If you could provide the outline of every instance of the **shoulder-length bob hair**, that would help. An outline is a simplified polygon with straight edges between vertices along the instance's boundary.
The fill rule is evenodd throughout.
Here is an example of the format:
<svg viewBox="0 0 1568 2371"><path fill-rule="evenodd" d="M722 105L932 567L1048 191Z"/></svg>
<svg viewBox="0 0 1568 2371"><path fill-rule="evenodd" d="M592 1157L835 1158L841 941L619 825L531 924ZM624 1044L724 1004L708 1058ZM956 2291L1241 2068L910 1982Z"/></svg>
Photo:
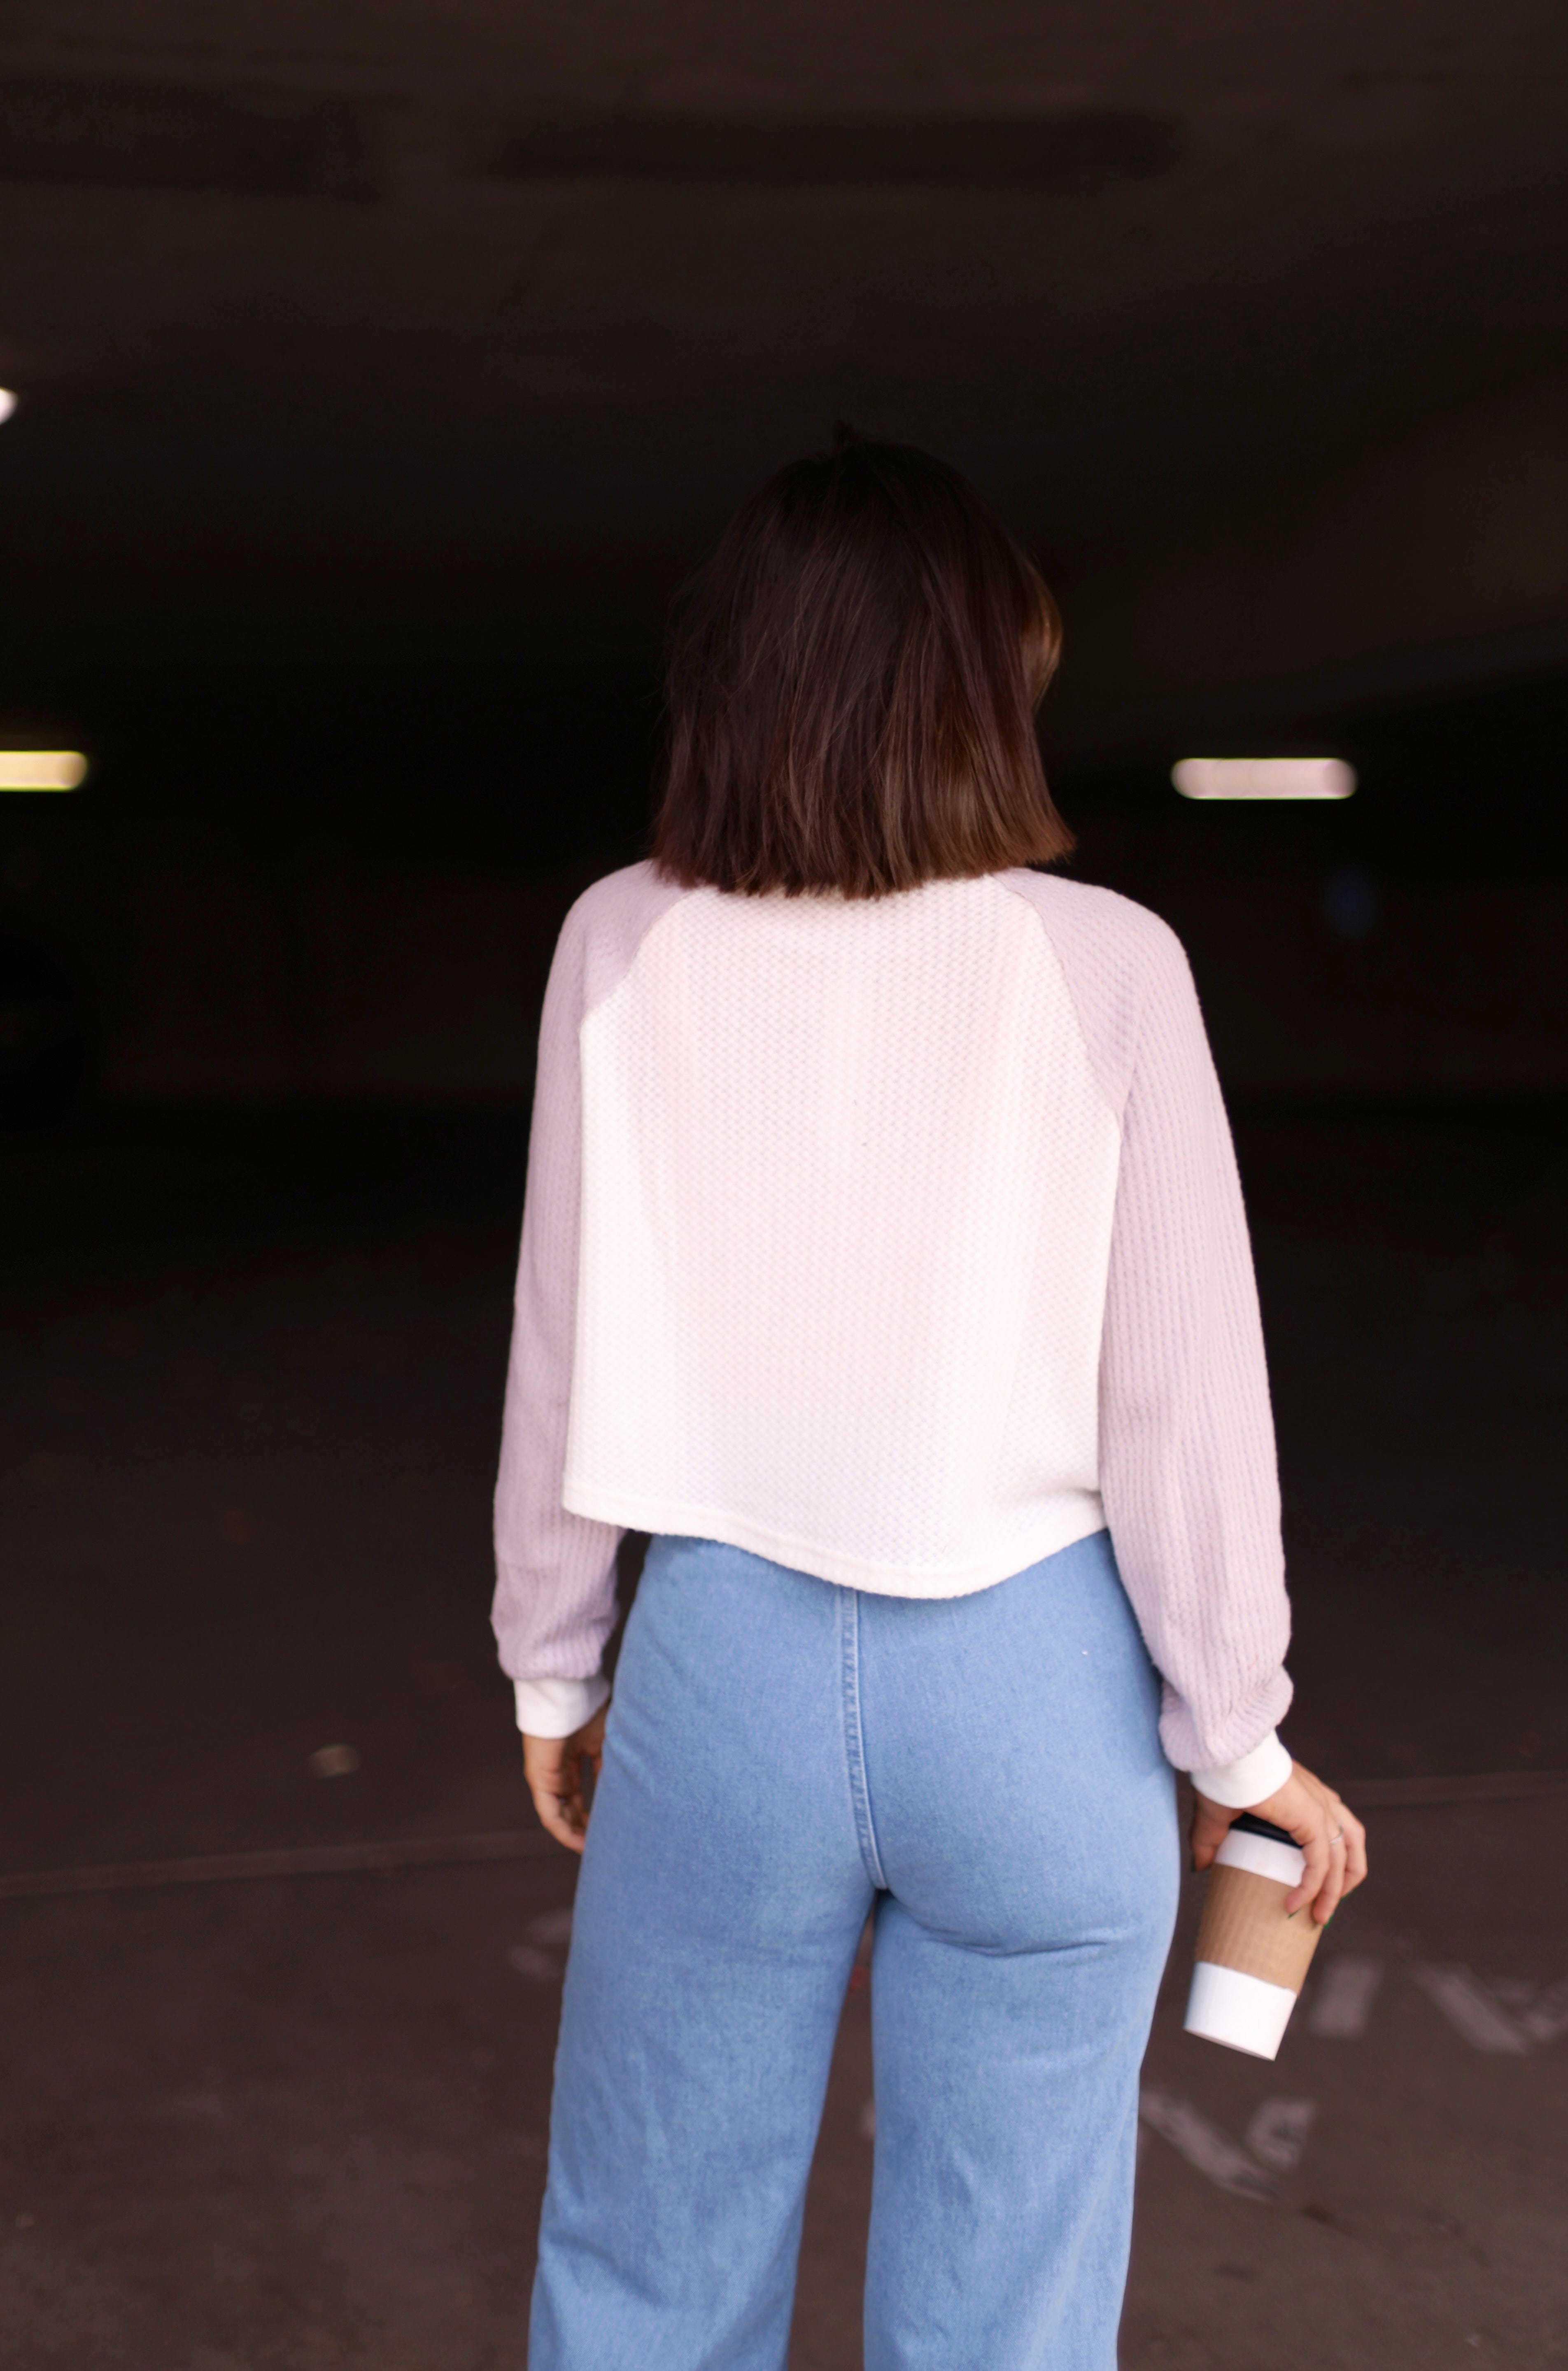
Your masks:
<svg viewBox="0 0 1568 2371"><path fill-rule="evenodd" d="M677 598L666 660L666 739L649 854L664 877L744 894L833 892L870 899L940 877L970 877L1059 858L1074 844L1046 789L1033 713L1056 664L1061 631L1055 605L1039 573L959 472L916 447L861 440L841 426L832 449L781 468L736 515L711 557Z"/></svg>

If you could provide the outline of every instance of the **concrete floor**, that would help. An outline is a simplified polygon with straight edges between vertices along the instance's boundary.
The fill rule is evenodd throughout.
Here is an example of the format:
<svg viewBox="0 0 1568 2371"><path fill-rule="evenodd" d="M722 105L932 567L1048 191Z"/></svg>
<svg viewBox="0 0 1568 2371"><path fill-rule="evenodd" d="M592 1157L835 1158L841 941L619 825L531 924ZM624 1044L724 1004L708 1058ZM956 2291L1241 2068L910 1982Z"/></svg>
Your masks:
<svg viewBox="0 0 1568 2371"><path fill-rule="evenodd" d="M145 1116L0 1143L6 1324L0 1341L0 1874L273 1846L513 1829L525 1819L514 1736L487 1637L487 1530L523 1141L513 1122L325 1114L280 1121ZM0 2361L14 2371L480 2371L520 2365L571 1863L554 1856L506 1864L0 1902ZM1268 2067L1180 2033L1187 1936L1179 1937L1149 2056L1126 2371L1418 2371L1446 2364L1568 2365L1568 1915L1562 1894L1568 1796L1375 1813L1375 1880L1336 1923L1280 2061ZM1568 1167L1559 1109L1255 1116L1241 1127L1279 1410L1298 1629L1291 1742L1334 1778L1568 1767L1557 1446ZM869 1991L850 1990L810 2204L792 2361L798 2371L851 2371L870 2168ZM352 1743L358 1768L323 1779L310 1755Z"/></svg>

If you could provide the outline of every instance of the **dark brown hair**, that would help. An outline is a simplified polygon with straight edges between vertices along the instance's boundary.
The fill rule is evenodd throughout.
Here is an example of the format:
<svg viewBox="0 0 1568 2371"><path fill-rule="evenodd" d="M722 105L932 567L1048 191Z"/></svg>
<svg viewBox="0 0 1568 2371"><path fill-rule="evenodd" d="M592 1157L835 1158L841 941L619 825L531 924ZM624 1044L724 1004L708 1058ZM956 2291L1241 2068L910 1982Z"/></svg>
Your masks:
<svg viewBox="0 0 1568 2371"><path fill-rule="evenodd" d="M1039 573L959 472L914 446L861 440L841 426L832 449L781 468L736 515L713 554L677 599L667 655L665 753L649 853L666 878L749 894L837 891L851 898L875 897L938 877L966 877L1061 857L1074 843L1048 794L1032 716L1055 665L1061 634L1055 606Z"/></svg>

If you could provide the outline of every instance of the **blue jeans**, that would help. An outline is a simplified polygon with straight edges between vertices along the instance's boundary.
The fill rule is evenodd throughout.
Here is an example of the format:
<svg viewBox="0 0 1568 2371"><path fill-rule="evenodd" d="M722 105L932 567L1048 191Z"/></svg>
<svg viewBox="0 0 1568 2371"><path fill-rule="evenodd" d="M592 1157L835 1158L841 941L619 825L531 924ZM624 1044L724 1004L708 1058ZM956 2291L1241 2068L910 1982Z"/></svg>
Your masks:
<svg viewBox="0 0 1568 2371"><path fill-rule="evenodd" d="M865 2315L866 2371L1113 2371L1129 2242L1139 2069L1175 1915L1179 1865L1173 1777L1157 1740L1158 1684L1103 1532L968 1597L928 1602L857 1592L702 1538L654 1539L624 1641L579 1887L563 2006L529 2357L531 2371L784 2371L805 2188L841 2006L867 1912L876 1906L871 1991L877 2123Z"/></svg>

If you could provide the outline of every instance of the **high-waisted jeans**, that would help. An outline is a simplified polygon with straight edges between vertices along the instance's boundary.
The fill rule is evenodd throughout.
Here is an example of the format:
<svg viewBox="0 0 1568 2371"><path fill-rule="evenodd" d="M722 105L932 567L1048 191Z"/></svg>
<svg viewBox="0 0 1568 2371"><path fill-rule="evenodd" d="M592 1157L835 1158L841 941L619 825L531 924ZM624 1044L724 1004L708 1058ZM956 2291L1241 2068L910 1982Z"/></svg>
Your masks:
<svg viewBox="0 0 1568 2371"><path fill-rule="evenodd" d="M530 2371L784 2371L805 2188L841 2006L867 1912L876 1909L871 1975L876 2132L865 2320L866 2371L1113 2371L1129 2244L1138 2074L1175 1914L1179 1865L1173 1777L1158 1741L1159 1687L1103 1532L961 1599L922 1601L857 1592L703 1538L655 1538L624 1639L579 1887L556 2070L548 2176L531 2325Z"/></svg>

